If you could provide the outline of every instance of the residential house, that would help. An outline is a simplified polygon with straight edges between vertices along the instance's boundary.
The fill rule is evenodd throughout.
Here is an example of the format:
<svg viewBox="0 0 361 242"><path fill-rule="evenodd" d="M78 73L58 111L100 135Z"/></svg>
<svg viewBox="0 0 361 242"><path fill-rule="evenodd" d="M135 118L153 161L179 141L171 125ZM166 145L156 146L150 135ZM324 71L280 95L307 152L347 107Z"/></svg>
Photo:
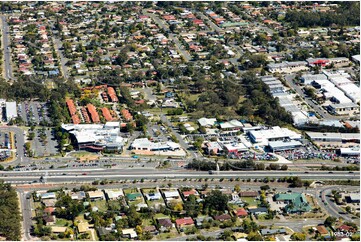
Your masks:
<svg viewBox="0 0 361 242"><path fill-rule="evenodd" d="M51 228L51 232L55 234L64 233L66 232L67 228L68 227L62 226L52 226Z"/></svg>
<svg viewBox="0 0 361 242"><path fill-rule="evenodd" d="M318 233L322 236L327 236L329 235L329 231L327 229L324 225L319 225L316 227L317 233Z"/></svg>
<svg viewBox="0 0 361 242"><path fill-rule="evenodd" d="M169 218L158 218L157 220L159 227L161 231L166 231L172 229L174 226L172 222Z"/></svg>
<svg viewBox="0 0 361 242"><path fill-rule="evenodd" d="M45 199L47 200L42 200L42 204L43 203L45 207L54 207L57 201L56 199Z"/></svg>
<svg viewBox="0 0 361 242"><path fill-rule="evenodd" d="M124 194L122 190L120 189L108 189L104 190L104 191L108 200L116 200L124 196Z"/></svg>
<svg viewBox="0 0 361 242"><path fill-rule="evenodd" d="M184 199L186 199L191 195L193 195L197 197L199 196L199 193L194 189L191 190L182 192Z"/></svg>
<svg viewBox="0 0 361 242"><path fill-rule="evenodd" d="M235 214L238 218L239 217L243 218L248 216L248 212L243 208L241 208L236 210L235 209Z"/></svg>
<svg viewBox="0 0 361 242"><path fill-rule="evenodd" d="M70 195L72 200L82 200L86 198L86 193L83 191L79 191L77 192L71 192L71 194Z"/></svg>
<svg viewBox="0 0 361 242"><path fill-rule="evenodd" d="M133 239L137 238L138 235L137 234L134 228L130 228L128 229L123 229L122 232L122 237L128 238L129 239Z"/></svg>
<svg viewBox="0 0 361 242"><path fill-rule="evenodd" d="M152 201L159 200L162 198L161 194L158 192L153 192L151 193L146 193L145 196L148 201Z"/></svg>
<svg viewBox="0 0 361 242"><path fill-rule="evenodd" d="M130 194L126 194L126 197L128 201L133 201L140 200L142 199L142 195L139 193L128 193Z"/></svg>
<svg viewBox="0 0 361 242"><path fill-rule="evenodd" d="M179 229L184 227L187 226L194 225L194 222L192 218L190 217L184 217L186 218L176 219L176 225Z"/></svg>
<svg viewBox="0 0 361 242"><path fill-rule="evenodd" d="M228 214L224 214L220 215L214 216L214 220L222 222L226 221L231 219L231 216Z"/></svg>
<svg viewBox="0 0 361 242"><path fill-rule="evenodd" d="M358 230L354 228L354 227L343 224L344 225L342 225L336 229L337 232L341 232L345 234L349 233L347 234L349 234L358 232L356 231Z"/></svg>
<svg viewBox="0 0 361 242"><path fill-rule="evenodd" d="M99 237L100 237L110 234L112 231L112 229L110 228L101 227L97 229L97 231L99 235Z"/></svg>
<svg viewBox="0 0 361 242"><path fill-rule="evenodd" d="M47 193L37 194L38 198L40 194L40 197L42 200L47 199L56 199L56 194L54 192L51 192Z"/></svg>
<svg viewBox="0 0 361 242"><path fill-rule="evenodd" d="M79 233L85 233L89 230L89 226L88 222L82 222L78 224L77 228Z"/></svg>
<svg viewBox="0 0 361 242"><path fill-rule="evenodd" d="M56 217L53 215L46 214L44 215L43 216L43 220L46 226L50 226L55 224L56 220Z"/></svg>
<svg viewBox="0 0 361 242"><path fill-rule="evenodd" d="M89 190L88 195L91 201L99 200L103 200L105 199L104 194L102 191L98 190L94 191L90 191Z"/></svg>
<svg viewBox="0 0 361 242"><path fill-rule="evenodd" d="M52 215L54 213L55 209L55 207L47 207L44 209L44 213L49 214L47 215Z"/></svg>
<svg viewBox="0 0 361 242"><path fill-rule="evenodd" d="M265 207L260 207L256 208L250 208L249 207L248 212L256 216L260 215L264 215L268 213L268 209Z"/></svg>
<svg viewBox="0 0 361 242"><path fill-rule="evenodd" d="M165 199L167 202L175 199L179 199L180 197L179 192L176 190L173 190L169 191L162 191L163 194Z"/></svg>
<svg viewBox="0 0 361 242"><path fill-rule="evenodd" d="M143 228L143 232L148 232L153 235L157 235L158 233L158 231L154 225L149 225L151 226L146 226Z"/></svg>

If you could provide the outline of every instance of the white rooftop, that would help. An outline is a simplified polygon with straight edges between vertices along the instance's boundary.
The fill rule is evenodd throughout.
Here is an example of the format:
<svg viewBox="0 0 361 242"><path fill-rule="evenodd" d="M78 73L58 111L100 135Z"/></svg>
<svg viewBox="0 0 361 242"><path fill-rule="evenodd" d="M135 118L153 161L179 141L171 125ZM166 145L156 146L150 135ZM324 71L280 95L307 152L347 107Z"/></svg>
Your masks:
<svg viewBox="0 0 361 242"><path fill-rule="evenodd" d="M216 122L217 121L216 118L201 118L197 120L199 121L197 122L201 125L199 126L213 126Z"/></svg>

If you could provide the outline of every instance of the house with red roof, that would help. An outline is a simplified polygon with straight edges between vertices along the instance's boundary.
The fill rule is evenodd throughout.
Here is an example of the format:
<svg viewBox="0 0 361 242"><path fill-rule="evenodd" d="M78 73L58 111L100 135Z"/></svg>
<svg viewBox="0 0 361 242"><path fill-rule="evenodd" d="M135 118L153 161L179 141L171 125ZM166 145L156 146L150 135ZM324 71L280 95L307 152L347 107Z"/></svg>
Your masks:
<svg viewBox="0 0 361 242"><path fill-rule="evenodd" d="M241 218L246 217L248 216L248 212L243 208L239 208L241 209L237 209L235 212L235 215L238 217L243 217Z"/></svg>
<svg viewBox="0 0 361 242"><path fill-rule="evenodd" d="M185 226L194 225L194 222L192 218L190 217L184 217L186 218L176 219L176 226L179 228L181 228Z"/></svg>
<svg viewBox="0 0 361 242"><path fill-rule="evenodd" d="M129 111L127 109L123 109L122 108L121 113L123 117L126 121L131 121L133 118Z"/></svg>
<svg viewBox="0 0 361 242"><path fill-rule="evenodd" d="M66 99L66 102L69 112L70 115L73 123L75 124L79 124L80 123L80 119L76 112L77 112L75 105L72 99L68 99L67 101Z"/></svg>
<svg viewBox="0 0 361 242"><path fill-rule="evenodd" d="M115 91L113 87L108 87L107 90L108 94L110 98L111 102L117 102L119 101Z"/></svg>
<svg viewBox="0 0 361 242"><path fill-rule="evenodd" d="M93 123L99 123L100 121L100 119L97 110L96 112L96 107L92 104L87 104L87 109L90 115L91 119Z"/></svg>
<svg viewBox="0 0 361 242"><path fill-rule="evenodd" d="M107 107L103 107L102 109L101 107L102 114L106 121L112 121L113 119L112 115L110 113L109 109Z"/></svg>
<svg viewBox="0 0 361 242"><path fill-rule="evenodd" d="M187 191L182 192L184 198L187 199L190 195L199 196L199 194L195 189L191 189L193 190Z"/></svg>

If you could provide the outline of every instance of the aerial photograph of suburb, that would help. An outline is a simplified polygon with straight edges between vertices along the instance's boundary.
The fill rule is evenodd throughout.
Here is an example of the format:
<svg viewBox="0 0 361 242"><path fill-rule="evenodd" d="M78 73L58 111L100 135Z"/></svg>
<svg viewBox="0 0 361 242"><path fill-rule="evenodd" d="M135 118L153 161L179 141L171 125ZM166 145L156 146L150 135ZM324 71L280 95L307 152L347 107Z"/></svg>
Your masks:
<svg viewBox="0 0 361 242"><path fill-rule="evenodd" d="M360 241L360 7L361 1L181 1L24 1L0 1L0 241L275 241Z"/></svg>

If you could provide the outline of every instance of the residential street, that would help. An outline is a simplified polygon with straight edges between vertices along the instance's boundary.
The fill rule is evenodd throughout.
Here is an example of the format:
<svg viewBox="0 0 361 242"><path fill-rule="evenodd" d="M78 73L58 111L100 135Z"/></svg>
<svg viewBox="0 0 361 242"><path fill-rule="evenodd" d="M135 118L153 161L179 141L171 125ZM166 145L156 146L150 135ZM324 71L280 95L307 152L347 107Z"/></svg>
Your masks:
<svg viewBox="0 0 361 242"><path fill-rule="evenodd" d="M8 80L13 78L12 71L11 59L10 42L9 37L10 39L9 32L9 28L6 20L6 16L1 16L2 26L3 44L4 53L5 67L5 72L4 70L5 75L5 79L7 79Z"/></svg>

